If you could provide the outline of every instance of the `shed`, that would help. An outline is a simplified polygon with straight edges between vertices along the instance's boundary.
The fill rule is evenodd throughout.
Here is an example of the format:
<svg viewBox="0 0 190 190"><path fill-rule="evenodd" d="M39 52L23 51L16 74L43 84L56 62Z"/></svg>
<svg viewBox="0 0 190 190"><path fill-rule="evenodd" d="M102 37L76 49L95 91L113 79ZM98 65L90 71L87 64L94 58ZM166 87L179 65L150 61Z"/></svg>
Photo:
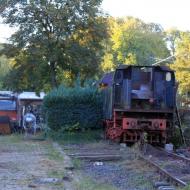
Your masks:
<svg viewBox="0 0 190 190"><path fill-rule="evenodd" d="M37 119L41 117L41 107L43 103L43 100L45 96L45 94L44 92L40 92L38 95L36 92L23 92L18 95L19 112L20 116L20 120L19 122L21 126L22 124L22 119L24 115L28 112L32 111L37 118Z"/></svg>

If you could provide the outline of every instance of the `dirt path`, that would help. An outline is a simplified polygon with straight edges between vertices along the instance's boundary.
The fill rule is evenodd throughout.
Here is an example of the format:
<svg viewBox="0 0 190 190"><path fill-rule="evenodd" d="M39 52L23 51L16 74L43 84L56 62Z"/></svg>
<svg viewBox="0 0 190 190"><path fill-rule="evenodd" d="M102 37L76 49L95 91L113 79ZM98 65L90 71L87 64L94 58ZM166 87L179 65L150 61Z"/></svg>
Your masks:
<svg viewBox="0 0 190 190"><path fill-rule="evenodd" d="M0 136L0 190L29 190L33 189L42 190L112 190L120 189L133 190L151 190L153 185L149 182L154 178L157 178L155 171L143 165L140 161L135 159L128 149L120 150L119 146L110 145L104 142L81 145L70 145L66 146L48 141L40 141L24 140L22 136L14 136ZM70 153L109 153L112 152L119 152L125 155L125 159L117 162L103 162L103 165L96 165L95 162L83 161L76 159L71 160L67 155ZM74 171L72 167L72 163L74 167Z"/></svg>
<svg viewBox="0 0 190 190"><path fill-rule="evenodd" d="M13 136L8 136L4 137L0 136L0 190L27 190L31 189L46 190L53 190L66 189L65 185L67 182L63 179L69 180L67 171L64 169L63 162L63 158L57 150L53 147L51 142L42 141L40 142L28 140L23 140L23 137Z"/></svg>

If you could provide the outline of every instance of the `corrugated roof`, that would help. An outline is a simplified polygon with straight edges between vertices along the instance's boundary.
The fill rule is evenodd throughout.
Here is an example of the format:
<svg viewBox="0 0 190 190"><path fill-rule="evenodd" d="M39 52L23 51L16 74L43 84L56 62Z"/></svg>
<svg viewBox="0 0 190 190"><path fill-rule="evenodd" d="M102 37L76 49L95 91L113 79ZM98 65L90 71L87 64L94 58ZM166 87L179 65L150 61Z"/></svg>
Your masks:
<svg viewBox="0 0 190 190"><path fill-rule="evenodd" d="M45 93L44 92L40 92L40 94L38 95L34 92L23 92L18 95L18 99L23 100L29 99L34 100L43 100L43 99L45 95Z"/></svg>
<svg viewBox="0 0 190 190"><path fill-rule="evenodd" d="M15 97L17 94L11 91L0 91L0 99L9 99Z"/></svg>

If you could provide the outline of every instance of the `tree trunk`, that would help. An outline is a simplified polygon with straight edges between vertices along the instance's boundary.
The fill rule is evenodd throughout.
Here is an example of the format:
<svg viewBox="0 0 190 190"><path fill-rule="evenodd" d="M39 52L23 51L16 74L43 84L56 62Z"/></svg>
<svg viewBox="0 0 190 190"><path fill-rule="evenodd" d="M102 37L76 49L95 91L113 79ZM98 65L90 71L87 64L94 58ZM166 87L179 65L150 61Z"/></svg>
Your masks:
<svg viewBox="0 0 190 190"><path fill-rule="evenodd" d="M55 66L56 62L50 62L50 70L51 80L51 84L52 88L57 88L56 72L56 70Z"/></svg>

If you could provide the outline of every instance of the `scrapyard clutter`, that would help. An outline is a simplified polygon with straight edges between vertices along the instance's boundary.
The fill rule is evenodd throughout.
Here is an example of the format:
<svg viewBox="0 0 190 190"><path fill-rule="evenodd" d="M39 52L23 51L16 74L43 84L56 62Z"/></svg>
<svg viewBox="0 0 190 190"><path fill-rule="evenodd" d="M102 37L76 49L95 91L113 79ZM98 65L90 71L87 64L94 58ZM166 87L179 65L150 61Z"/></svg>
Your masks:
<svg viewBox="0 0 190 190"><path fill-rule="evenodd" d="M43 121L41 112L42 102L45 95L46 94L42 92L38 95L34 92L28 92L16 93L9 91L0 91L0 134L10 134L11 132L15 132L28 131L31 127L34 133L35 133L38 128Z"/></svg>

